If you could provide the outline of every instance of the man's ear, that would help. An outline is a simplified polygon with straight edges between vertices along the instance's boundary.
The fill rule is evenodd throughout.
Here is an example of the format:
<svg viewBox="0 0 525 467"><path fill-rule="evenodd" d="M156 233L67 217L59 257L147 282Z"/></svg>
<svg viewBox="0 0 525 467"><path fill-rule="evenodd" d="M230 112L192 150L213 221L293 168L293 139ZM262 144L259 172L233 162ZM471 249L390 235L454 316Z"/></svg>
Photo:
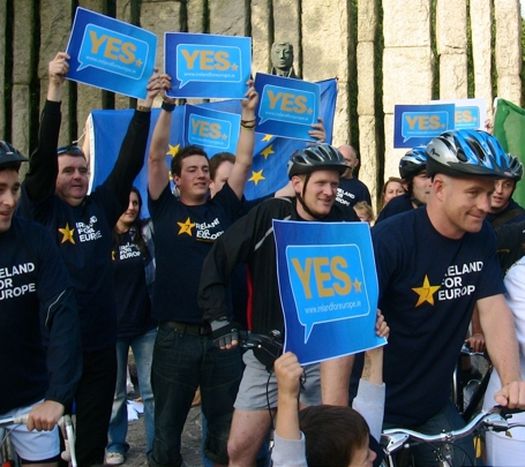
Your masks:
<svg viewBox="0 0 525 467"><path fill-rule="evenodd" d="M442 200L443 199L443 195L444 189L447 183L442 174L436 174L433 179L432 184L432 188L438 198L438 199Z"/></svg>
<svg viewBox="0 0 525 467"><path fill-rule="evenodd" d="M172 177L172 179L177 188L179 187L180 181L180 177L174 174Z"/></svg>
<svg viewBox="0 0 525 467"><path fill-rule="evenodd" d="M291 179L291 183L295 193L302 193L302 190L304 181L304 177L296 175L293 175Z"/></svg>

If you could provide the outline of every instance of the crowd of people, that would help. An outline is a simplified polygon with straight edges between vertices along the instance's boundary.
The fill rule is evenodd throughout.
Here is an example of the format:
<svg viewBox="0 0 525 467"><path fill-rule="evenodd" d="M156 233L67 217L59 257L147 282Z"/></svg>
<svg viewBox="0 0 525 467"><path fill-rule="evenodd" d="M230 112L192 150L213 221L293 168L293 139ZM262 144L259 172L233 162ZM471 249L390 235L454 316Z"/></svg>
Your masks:
<svg viewBox="0 0 525 467"><path fill-rule="evenodd" d="M400 178L385 183L383 207L371 232L380 289L375 333L389 338L387 346L366 352L362 370L351 355L301 367L294 354L286 353L274 361L259 349L240 351L239 324L260 335L284 335L283 312L278 290L272 219L283 219L307 222L356 221L374 222L370 193L357 176L359 161L357 151L346 143L337 148L324 142L323 122L313 125L311 134L319 141L290 155L287 168L290 183L273 197L247 202L242 194L252 165L258 96L251 81L242 103L241 128L235 156L223 153L210 160L201 147L186 146L166 165L174 100L165 95L171 77L155 72L148 82L146 99L138 101L114 167L105 181L88 194L89 168L84 151L74 144L58 148L62 96L69 56L61 51L49 64L49 83L38 135L38 145L29 160L10 144L0 140L0 311L1 367L10 384L0 389L0 418L27 413L27 423L8 427L22 464L57 465L61 450L57 421L70 410L76 415L76 455L79 466L124 464L127 450L126 375L129 350L134 353L144 411L148 463L152 466L182 466L181 434L198 387L205 421L204 454L207 464L239 466L266 465L269 457L265 444L277 411L272 457L275 465L377 465L382 455L377 443L382 427L406 427L431 434L459 427L463 422L449 398L449 383L464 339L487 351L496 370L484 403L525 409L525 368L523 250L525 210L510 198L524 171L518 159L504 151L495 137L481 130L452 130L432 139L427 146L413 148L399 161ZM492 465L520 465L525 451L525 438L516 431L517 447L495 435L486 442ZM163 101L147 155L149 220L141 219L142 197L132 183L144 164L153 100L160 96ZM474 457L472 439L463 439L453 465L467 465ZM415 450L419 465L433 465L432 448L421 444ZM350 374L359 367L357 397L349 399ZM19 167L28 161L29 169L24 181L19 180ZM507 270L507 298L502 274Z"/></svg>

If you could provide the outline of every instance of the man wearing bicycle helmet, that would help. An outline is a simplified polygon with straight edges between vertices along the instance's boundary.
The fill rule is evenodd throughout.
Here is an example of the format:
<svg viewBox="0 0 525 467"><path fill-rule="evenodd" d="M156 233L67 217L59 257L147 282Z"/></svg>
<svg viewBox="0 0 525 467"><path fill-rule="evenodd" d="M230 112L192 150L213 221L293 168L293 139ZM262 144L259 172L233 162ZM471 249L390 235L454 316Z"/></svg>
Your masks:
<svg viewBox="0 0 525 467"><path fill-rule="evenodd" d="M287 219L307 221L358 221L357 216L351 207L344 207L335 202L340 177L347 167L343 158L335 148L327 144L319 144L294 152L288 164L288 173L296 197L269 199L255 207L245 216L232 225L215 243L203 264L199 294L199 304L204 312L204 319L210 322L215 335L227 349L237 341L231 332L233 326L227 320L227 284L232 270L237 263L247 263L252 291L247 313L249 326L254 333L269 335L273 329L283 333L284 327L278 289L272 219ZM277 388L274 376L269 374L259 352L248 351L244 355L245 369L235 404L235 410L228 445L230 465L239 466L253 465L258 451L270 427L271 419L270 412L274 412L277 403L276 394ZM349 374L351 358L343 358L321 364L323 402L346 404L347 400ZM311 365L306 368L306 382L302 397L303 403L310 405L320 403L319 384L319 365ZM271 367L274 362L265 362Z"/></svg>
<svg viewBox="0 0 525 467"><path fill-rule="evenodd" d="M431 434L463 426L463 422L449 399L451 377L466 334L474 306L478 308L490 356L503 381L495 402L512 407L525 406L525 384L520 379L517 347L512 318L503 296L504 290L495 253L496 247L493 230L485 220L490 208L490 197L494 189L494 181L499 178L513 178L522 172L522 166L505 153L496 139L484 131L460 130L446 132L432 140L427 146L428 159L427 170L432 179L432 190L425 208L410 211L390 218L373 229L373 237L380 291L379 306L391 328L389 344L385 350L385 380L387 389L385 423L387 427L402 426ZM473 458L472 440L464 439L454 451L454 465L468 464ZM419 465L434 465L432 449L427 446L420 446L415 449Z"/></svg>
<svg viewBox="0 0 525 467"><path fill-rule="evenodd" d="M20 192L19 167L27 159L9 143L0 140L0 252L0 371L3 383L0 387L0 419L28 416L27 425L13 424L7 427L17 454L21 459L22 464L56 465L59 453L59 440L56 425L65 408L72 400L76 385L80 377L80 332L76 304L65 266L46 229L38 224L14 215ZM4 440L4 433L0 428L0 440Z"/></svg>
<svg viewBox="0 0 525 467"><path fill-rule="evenodd" d="M427 155L425 147L418 146L407 152L401 159L399 165L399 172L407 187L407 193L393 199L383 208L378 217L376 223L381 221L396 214L417 208L427 203L431 188L431 180L426 170L427 160Z"/></svg>

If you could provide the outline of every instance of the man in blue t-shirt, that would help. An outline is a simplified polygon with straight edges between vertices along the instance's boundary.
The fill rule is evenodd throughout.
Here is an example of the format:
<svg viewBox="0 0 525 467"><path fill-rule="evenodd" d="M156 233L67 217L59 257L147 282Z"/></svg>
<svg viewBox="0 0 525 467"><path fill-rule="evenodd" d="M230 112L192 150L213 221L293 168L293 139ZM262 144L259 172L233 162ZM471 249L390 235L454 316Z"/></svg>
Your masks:
<svg viewBox="0 0 525 467"><path fill-rule="evenodd" d="M427 147L428 159L427 170L432 179L432 189L426 207L400 214L384 221L372 230L380 290L379 306L391 328L389 343L385 350L384 378L387 386L385 421L386 427L401 426L428 433L458 428L463 422L449 399L451 377L465 337L474 305L478 308L490 356L504 384L494 402L512 407L525 406L525 384L520 377L517 347L511 315L503 296L504 291L495 254L495 236L485 219L490 207L490 198L496 178L512 178L523 170L519 162L505 153L495 138L482 131L460 130L445 133L431 141ZM466 439L456 451L453 465L463 465L466 456L473 458L472 440ZM423 445L417 448L418 465L434 465L432 448Z"/></svg>
<svg viewBox="0 0 525 467"><path fill-rule="evenodd" d="M353 207L357 202L364 201L370 205L371 205L371 199L369 191L366 185L356 177L354 173L358 167L360 162L356 150L350 145L345 144L338 147L338 150L346 162L348 168L342 175L337 192L336 202L345 206Z"/></svg>
<svg viewBox="0 0 525 467"><path fill-rule="evenodd" d="M156 279L153 292L153 317L159 324L152 365L152 386L155 402L155 431L153 449L149 457L151 466L182 465L180 450L182 432L196 389L200 386L203 412L209 425L205 448L206 456L217 464L228 464L226 445L234 403L242 371L239 349L222 351L213 344L210 326L205 323L197 302L197 289L204 259L215 241L238 216L241 210L244 186L252 163L254 142L255 112L258 96L251 85L242 104L241 126L235 161L227 182L213 198L209 197L210 178L208 157L201 148L194 146L185 147L172 160L171 175L181 197L175 198L170 189L168 168L164 159L168 149L171 113L176 106L166 97L152 137L148 167L149 209L153 220L156 267Z"/></svg>
<svg viewBox="0 0 525 467"><path fill-rule="evenodd" d="M88 163L81 148L73 144L57 149L61 119L61 99L70 56L60 51L48 65L49 81L46 101L43 108L37 148L31 157L29 170L22 187L20 213L46 226L55 241L66 264L79 306L83 360L82 377L75 395L76 425L76 452L79 465L89 465L103 463L115 387L116 367L116 313L113 295L111 254L113 227L128 203L132 183L143 165L149 128L152 103L161 86L161 78L156 74L149 80L146 99L140 100L130 122L115 165L105 181L88 195L89 175Z"/></svg>
<svg viewBox="0 0 525 467"><path fill-rule="evenodd" d="M22 464L56 465L59 453L59 439L56 424L64 412L65 407L70 404L81 373L80 336L77 309L72 290L64 264L48 233L41 225L14 216L20 190L18 171L21 163L28 160L8 143L0 140L0 252L0 360L0 371L4 383L0 387L0 419L27 416L25 424L13 424L6 427ZM0 428L0 440L4 440L4 431Z"/></svg>

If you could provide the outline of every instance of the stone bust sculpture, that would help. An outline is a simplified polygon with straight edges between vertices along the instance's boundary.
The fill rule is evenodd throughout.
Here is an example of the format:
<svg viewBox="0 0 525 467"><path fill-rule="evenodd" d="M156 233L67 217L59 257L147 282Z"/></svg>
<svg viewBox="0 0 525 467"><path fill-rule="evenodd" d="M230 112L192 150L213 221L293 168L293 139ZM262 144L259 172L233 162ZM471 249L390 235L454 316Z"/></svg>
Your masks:
<svg viewBox="0 0 525 467"><path fill-rule="evenodd" d="M294 78L297 77L293 68L294 53L292 44L288 42L274 42L271 47L271 62L272 66L271 70L271 74L286 77L290 77Z"/></svg>

